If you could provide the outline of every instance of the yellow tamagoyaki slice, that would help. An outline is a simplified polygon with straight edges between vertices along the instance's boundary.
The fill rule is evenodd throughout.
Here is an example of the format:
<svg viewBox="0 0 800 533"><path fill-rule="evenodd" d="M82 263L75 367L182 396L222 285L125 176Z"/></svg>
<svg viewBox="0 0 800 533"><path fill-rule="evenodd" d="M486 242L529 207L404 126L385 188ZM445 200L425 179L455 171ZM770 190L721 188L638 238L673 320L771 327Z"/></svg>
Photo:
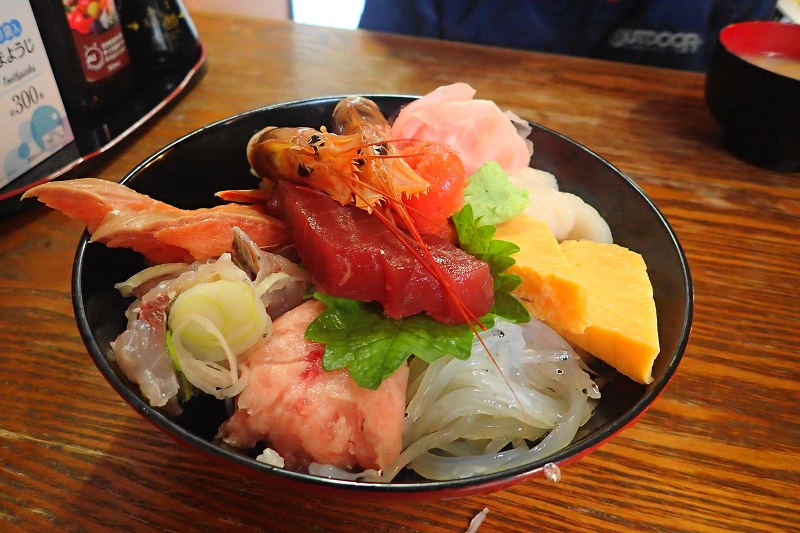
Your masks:
<svg viewBox="0 0 800 533"><path fill-rule="evenodd" d="M635 381L644 384L652 382L652 366L660 350L659 344L656 312L652 288L642 256L621 246L583 240L579 241L563 241L560 246L568 262L585 283L588 290L588 319L591 324L581 333L576 333L563 327L556 321L544 320L569 342L589 352Z"/></svg>
<svg viewBox="0 0 800 533"><path fill-rule="evenodd" d="M499 240L510 241L519 247L520 251L511 256L517 262L505 272L520 276L523 282L511 293L519 298L533 316L551 324L558 324L560 331L582 333L590 323L587 304L588 294L586 285L566 259L563 252L548 225L543 221L522 214L498 225L494 238Z"/></svg>

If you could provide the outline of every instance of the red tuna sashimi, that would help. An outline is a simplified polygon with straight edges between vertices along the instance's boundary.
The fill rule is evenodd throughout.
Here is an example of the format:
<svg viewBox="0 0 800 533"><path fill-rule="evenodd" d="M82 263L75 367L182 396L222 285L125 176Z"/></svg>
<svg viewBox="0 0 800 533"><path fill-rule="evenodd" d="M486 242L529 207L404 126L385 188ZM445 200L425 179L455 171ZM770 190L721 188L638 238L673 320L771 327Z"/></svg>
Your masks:
<svg viewBox="0 0 800 533"><path fill-rule="evenodd" d="M353 206L342 206L325 194L282 182L277 189L285 220L303 264L310 273L315 286L326 294L362 301L376 301L382 304L387 315L393 318L401 318L424 312L441 322L451 324L467 322L464 315L448 291L377 217ZM481 317L490 310L494 302L492 277L487 264L464 252L442 238L432 235L423 235L424 242L447 279L451 290L474 316ZM424 254L420 245L415 245L419 254Z"/></svg>
<svg viewBox="0 0 800 533"><path fill-rule="evenodd" d="M229 205L193 210L183 210L153 199L118 183L92 178L84 178L67 181L56 181L37 186L26 192L24 197L35 197L50 207L85 223L93 241L101 242L110 247L128 247L141 253L154 263L187 262L217 257L230 249L233 237L233 227L239 227L262 248L276 247L286 242L285 224L253 206Z"/></svg>
<svg viewBox="0 0 800 533"><path fill-rule="evenodd" d="M274 323L271 337L259 342L243 356L250 370L248 384L238 397L236 413L220 427L220 435L228 444L249 449L261 442L280 453L289 469L306 470L311 462L333 465L345 469L383 469L389 466L401 452L408 367L404 364L376 390L359 387L346 370L324 371L320 365L325 346L304 339L306 327L326 308L320 301L309 301L279 317Z"/></svg>

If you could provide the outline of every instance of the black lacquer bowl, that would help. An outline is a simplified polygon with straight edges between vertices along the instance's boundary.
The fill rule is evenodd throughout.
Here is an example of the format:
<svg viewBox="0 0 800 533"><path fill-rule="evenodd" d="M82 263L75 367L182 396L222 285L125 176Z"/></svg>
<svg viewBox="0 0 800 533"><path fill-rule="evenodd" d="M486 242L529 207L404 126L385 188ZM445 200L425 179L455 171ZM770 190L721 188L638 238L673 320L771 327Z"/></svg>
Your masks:
<svg viewBox="0 0 800 533"><path fill-rule="evenodd" d="M609 223L617 243L643 254L653 285L658 316L661 350L653 370L654 382L645 387L618 375L604 387L598 409L571 445L548 458L504 472L451 481L427 481L408 473L385 485L325 479L275 468L254 460L254 454L229 448L212 441L218 426L226 417L221 402L201 398L192 400L182 416L172 417L151 407L108 357L109 345L125 327L124 312L128 304L112 286L145 267L140 255L128 250L106 248L83 237L76 252L73 275L73 303L80 332L95 363L110 384L139 413L182 444L234 468L243 476L265 479L269 484L280 484L289 489L356 498L415 500L449 498L495 491L541 474L546 463L565 464L591 451L635 421L664 389L678 366L690 333L693 301L690 275L684 254L670 226L651 201L630 179L592 152L553 131L534 125L530 138L536 147L531 166L554 173L562 189L579 195L596 208ZM215 123L185 136L147 159L124 178L123 183L138 191L182 208L210 207L216 203L214 195L217 190L251 188L258 182L250 173L244 150L250 137L264 126L327 126L332 111L340 96L275 105L249 112ZM370 96L388 116L414 98L403 96Z"/></svg>

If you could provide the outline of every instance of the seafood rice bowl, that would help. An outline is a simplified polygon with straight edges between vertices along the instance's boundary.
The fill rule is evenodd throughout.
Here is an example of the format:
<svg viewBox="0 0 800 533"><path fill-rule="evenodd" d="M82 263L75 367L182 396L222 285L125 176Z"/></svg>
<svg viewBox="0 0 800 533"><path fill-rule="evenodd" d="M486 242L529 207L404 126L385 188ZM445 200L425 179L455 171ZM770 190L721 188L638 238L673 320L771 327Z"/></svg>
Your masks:
<svg viewBox="0 0 800 533"><path fill-rule="evenodd" d="M559 134L504 112L498 115L492 102L477 99L466 84L453 84L421 97L380 95L336 96L268 106L212 124L181 138L144 161L117 185L88 179L46 184L28 194L86 223L88 230L78 246L73 271L73 302L80 333L96 365L115 390L141 415L183 444L237 469L240 475L336 496L417 499L450 498L494 491L559 468L594 449L636 420L664 389L680 361L688 339L692 312L691 279L682 249L664 216L632 181L596 154ZM604 309L604 286L629 283L640 288L615 311ZM474 139L495 126L511 137L498 148ZM90 215L73 212L89 196L106 209ZM461 137L441 131L453 120ZM639 325L626 324L625 313L637 314ZM466 128L463 118L485 117ZM614 271L624 272L627 281L614 281Z"/></svg>

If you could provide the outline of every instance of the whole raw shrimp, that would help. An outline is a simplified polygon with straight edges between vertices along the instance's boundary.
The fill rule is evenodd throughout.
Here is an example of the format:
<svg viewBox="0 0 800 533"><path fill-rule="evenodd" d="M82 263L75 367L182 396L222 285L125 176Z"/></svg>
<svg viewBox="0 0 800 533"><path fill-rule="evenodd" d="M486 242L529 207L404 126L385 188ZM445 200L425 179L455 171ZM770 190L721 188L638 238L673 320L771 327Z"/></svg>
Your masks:
<svg viewBox="0 0 800 533"><path fill-rule="evenodd" d="M390 126L373 101L358 97L349 97L338 104L333 115L335 133L331 133L324 127L319 130L306 127L266 127L254 135L248 143L247 152L248 161L256 174L265 179L283 179L322 190L344 205L354 202L357 206L369 210L387 200L400 202L404 195L413 195L425 192L429 186L399 155L389 141Z"/></svg>
<svg viewBox="0 0 800 533"><path fill-rule="evenodd" d="M391 128L378 106L371 100L361 97L348 97L338 103L333 113L334 134L323 127L319 130L305 127L266 127L254 135L248 143L247 156L254 173L267 180L284 180L310 187L325 192L344 206L351 203L377 216L429 272L439 281L463 316L465 322L474 327L484 329L480 322L455 293L441 268L434 259L403 202L403 197L426 193L430 184L416 173L395 149L391 135Z"/></svg>

